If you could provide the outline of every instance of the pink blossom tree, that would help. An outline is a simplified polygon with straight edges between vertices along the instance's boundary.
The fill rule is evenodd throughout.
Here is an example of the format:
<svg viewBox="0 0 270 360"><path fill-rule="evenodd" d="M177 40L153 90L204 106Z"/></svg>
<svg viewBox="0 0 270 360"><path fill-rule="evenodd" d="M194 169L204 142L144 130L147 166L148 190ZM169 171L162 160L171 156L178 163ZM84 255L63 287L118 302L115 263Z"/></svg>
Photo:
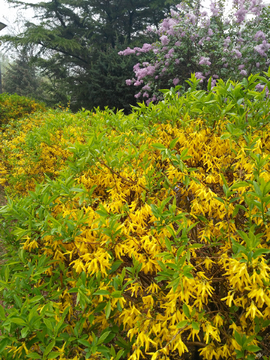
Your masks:
<svg viewBox="0 0 270 360"><path fill-rule="evenodd" d="M134 78L126 80L128 86L136 86L139 90L135 97L139 100L154 101L163 99L159 89L180 85L184 86L186 80L193 72L199 80L203 88L211 76L213 87L219 78L226 80L233 77L234 80L240 80L254 73L266 71L270 62L269 56L270 42L270 9L262 4L262 0L233 0L233 8L228 16L224 16L224 5L222 0L212 1L209 14L201 9L200 2L193 8L184 3L177 5L179 12L172 11L170 15L162 21L158 30L147 29L154 32L159 36L159 40L152 44L144 44L142 48L127 49L118 53L121 55L136 54L140 60L134 67ZM248 14L252 15L251 19Z"/></svg>

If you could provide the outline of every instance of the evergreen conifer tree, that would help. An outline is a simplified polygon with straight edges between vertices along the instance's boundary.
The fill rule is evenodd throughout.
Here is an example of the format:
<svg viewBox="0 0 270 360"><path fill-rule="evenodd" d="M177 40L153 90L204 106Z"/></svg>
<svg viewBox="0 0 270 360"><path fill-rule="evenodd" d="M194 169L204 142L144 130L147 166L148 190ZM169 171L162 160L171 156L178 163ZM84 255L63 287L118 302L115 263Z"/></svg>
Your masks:
<svg viewBox="0 0 270 360"><path fill-rule="evenodd" d="M16 93L21 96L31 97L40 100L44 100L42 99L41 80L41 76L38 75L36 67L30 62L30 57L27 47L25 47L20 51L18 52L18 56L16 60L7 67L3 77L3 91L12 94Z"/></svg>
<svg viewBox="0 0 270 360"><path fill-rule="evenodd" d="M27 22L24 30L21 34L14 36L4 36L2 40L18 45L28 45L35 49L35 56L32 56L38 66L44 70L50 81L46 86L51 86L49 90L54 101L71 102L73 109L76 110L82 106L89 109L98 106L102 107L107 106L127 109L129 104L135 103L134 96L136 92L132 87L126 89L125 80L133 75L132 69L137 61L136 57L127 58L123 57L116 57L117 52L132 44L140 46L147 41L152 43L154 39L142 32L148 26L158 26L159 21L169 12L172 6L178 4L180 0L50 0L52 1L26 5L35 9L39 22ZM14 4L23 4L25 3L13 0L8 1Z"/></svg>

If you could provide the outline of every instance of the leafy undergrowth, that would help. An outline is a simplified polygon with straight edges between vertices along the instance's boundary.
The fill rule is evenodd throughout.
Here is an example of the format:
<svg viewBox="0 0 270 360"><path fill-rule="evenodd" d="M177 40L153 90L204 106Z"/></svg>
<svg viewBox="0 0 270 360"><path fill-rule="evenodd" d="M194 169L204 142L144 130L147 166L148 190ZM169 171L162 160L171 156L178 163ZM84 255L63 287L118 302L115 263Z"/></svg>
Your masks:
<svg viewBox="0 0 270 360"><path fill-rule="evenodd" d="M92 113L84 110L76 114L58 110L39 113L17 123L16 129L2 133L1 149L2 169L1 181L6 187L9 196L7 205L1 208L2 232L10 249L6 264L1 268L0 281L3 307L0 307L0 352L3 359L143 359L187 359L198 351L203 359L253 359L257 356L266 359L270 356L268 335L270 331L270 276L269 257L270 149L269 100L265 92L254 91L258 82L268 83L269 72L266 78L252 76L240 84L220 81L213 90L203 91L197 90L198 81L193 77L189 80L190 90L181 97L177 95L178 88L165 92L164 102L146 107L141 103L129 116L109 111Z"/></svg>
<svg viewBox="0 0 270 360"><path fill-rule="evenodd" d="M4 189L0 184L0 207L6 205L6 199ZM4 255L6 254L6 251L1 240L1 237L0 239L0 264L2 264Z"/></svg>
<svg viewBox="0 0 270 360"><path fill-rule="evenodd" d="M24 117L28 114L33 113L37 111L44 111L45 107L44 105L28 98L17 95L18 94L10 95L6 93L0 95L0 128L4 125L11 124L11 119L16 120Z"/></svg>

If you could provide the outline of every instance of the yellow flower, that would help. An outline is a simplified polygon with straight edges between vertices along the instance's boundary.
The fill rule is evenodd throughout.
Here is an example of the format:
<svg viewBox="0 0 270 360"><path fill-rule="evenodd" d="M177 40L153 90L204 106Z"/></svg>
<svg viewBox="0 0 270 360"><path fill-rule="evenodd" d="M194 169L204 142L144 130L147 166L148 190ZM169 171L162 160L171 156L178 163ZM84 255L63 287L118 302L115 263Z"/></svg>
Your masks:
<svg viewBox="0 0 270 360"><path fill-rule="evenodd" d="M188 341L192 336L192 340L194 343L195 339L195 335L196 337L199 341L201 341L200 338L199 334L198 336L200 330L194 330L192 327L191 332L188 337Z"/></svg>
<svg viewBox="0 0 270 360"><path fill-rule="evenodd" d="M230 357L231 356L231 352L227 344L225 344L225 345L221 347L221 356L226 359Z"/></svg>
<svg viewBox="0 0 270 360"><path fill-rule="evenodd" d="M80 259L78 259L74 261L69 265L74 264L73 267L74 268L76 272L81 273L82 271L86 272L86 269L83 263Z"/></svg>
<svg viewBox="0 0 270 360"><path fill-rule="evenodd" d="M258 310L253 301L252 300L250 307L249 307L245 310L248 310L246 314L246 316L247 318L250 314L251 316L251 318L254 319L256 315L256 314L262 317L263 317L262 313Z"/></svg>
<svg viewBox="0 0 270 360"><path fill-rule="evenodd" d="M185 352L188 352L188 349L182 340L180 336L179 339L177 339L174 346L173 351L177 350L179 354L179 356L183 356L181 355Z"/></svg>
<svg viewBox="0 0 270 360"><path fill-rule="evenodd" d="M206 269L208 270L212 268L212 264L214 264L214 263L211 259L207 257L204 262Z"/></svg>
<svg viewBox="0 0 270 360"><path fill-rule="evenodd" d="M214 358L215 359L217 358L217 354L215 349L214 348L213 344L209 344L209 345L201 349L200 350L200 356L208 360L208 359L210 360Z"/></svg>
<svg viewBox="0 0 270 360"><path fill-rule="evenodd" d="M219 314L219 312L215 317L213 323L214 321L214 324L217 328L223 325L223 319Z"/></svg>
<svg viewBox="0 0 270 360"><path fill-rule="evenodd" d="M221 341L220 338L218 329L214 327L208 322L205 324L203 324L203 329L205 334L204 337L205 343L208 344L210 336L211 336L212 339L214 339L219 342Z"/></svg>
<svg viewBox="0 0 270 360"><path fill-rule="evenodd" d="M249 292L248 297L251 298L256 298L257 305L260 307L262 307L265 302L266 298L266 296L264 290L261 288L255 288L251 291Z"/></svg>
<svg viewBox="0 0 270 360"><path fill-rule="evenodd" d="M229 291L228 296L224 298L221 299L221 301L225 301L226 299L226 304L230 307L231 307L234 295L234 291Z"/></svg>
<svg viewBox="0 0 270 360"><path fill-rule="evenodd" d="M211 296L214 290L214 289L210 284L205 281L207 280L204 280L200 282L197 286L198 291L198 295L202 295L201 296L203 299L206 295L206 293Z"/></svg>

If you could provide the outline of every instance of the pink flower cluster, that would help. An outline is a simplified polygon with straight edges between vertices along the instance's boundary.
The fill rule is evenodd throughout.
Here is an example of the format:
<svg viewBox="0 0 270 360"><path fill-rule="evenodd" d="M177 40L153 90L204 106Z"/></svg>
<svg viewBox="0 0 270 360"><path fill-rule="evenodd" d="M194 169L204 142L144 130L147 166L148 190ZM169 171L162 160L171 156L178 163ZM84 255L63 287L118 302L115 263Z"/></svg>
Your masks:
<svg viewBox="0 0 270 360"><path fill-rule="evenodd" d="M262 44L258 45L254 47L254 50L260 54L260 56L265 57L267 57L267 53L270 47L270 44L265 40L263 40Z"/></svg>
<svg viewBox="0 0 270 360"><path fill-rule="evenodd" d="M136 98L142 97L147 99L146 103L159 100L158 89L172 86L182 85L188 76L186 71L193 72L202 85L212 76L212 87L216 85L217 78L228 79L234 70L236 80L248 76L253 71L267 71L266 67L269 63L270 38L268 28L270 28L270 10L265 12L263 0L233 0L234 7L232 17L222 20L222 29L215 25L217 21L210 21L216 17L222 18L224 10L218 0L212 0L210 6L211 16L197 8L194 10L185 3L177 5L178 12L172 10L170 15L162 21L158 30L154 31L159 37L159 41L152 44L144 44L141 48L137 47L133 49L128 48L119 52L119 55L138 55L143 59L134 66L134 79L127 79L125 84L141 87L141 91L136 94ZM246 20L247 13L255 14L255 18ZM247 23L252 25L245 28ZM264 18L264 24L260 19ZM151 28L147 30L154 32Z"/></svg>
<svg viewBox="0 0 270 360"><path fill-rule="evenodd" d="M207 66L211 65L210 59L211 58L207 57L202 56L199 62L199 65L209 65Z"/></svg>
<svg viewBox="0 0 270 360"><path fill-rule="evenodd" d="M202 72L196 72L195 75L196 78L201 80L200 81L202 84L203 80L207 77L203 76Z"/></svg>
<svg viewBox="0 0 270 360"><path fill-rule="evenodd" d="M152 45L147 43L145 43L142 48L136 47L134 49L130 49L130 47L127 48L127 49L118 52L118 55L125 55L123 56L135 54L138 55L142 53L146 53L152 50Z"/></svg>

